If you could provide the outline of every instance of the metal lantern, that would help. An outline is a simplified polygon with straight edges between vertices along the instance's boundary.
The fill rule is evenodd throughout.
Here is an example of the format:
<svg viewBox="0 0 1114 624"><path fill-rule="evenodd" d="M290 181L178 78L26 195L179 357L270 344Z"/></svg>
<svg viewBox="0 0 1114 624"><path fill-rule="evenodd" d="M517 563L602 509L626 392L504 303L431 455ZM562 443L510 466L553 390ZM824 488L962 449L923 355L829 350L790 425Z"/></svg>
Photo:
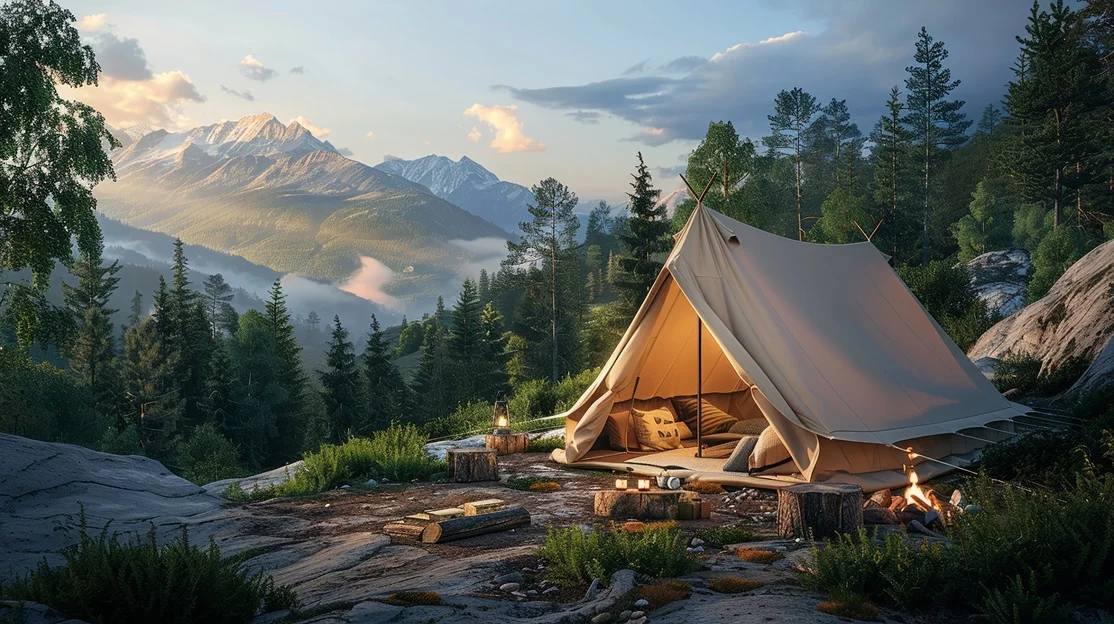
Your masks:
<svg viewBox="0 0 1114 624"><path fill-rule="evenodd" d="M495 401L493 409L493 419L492 424L495 434L506 434L510 433L510 414L508 405L506 401Z"/></svg>

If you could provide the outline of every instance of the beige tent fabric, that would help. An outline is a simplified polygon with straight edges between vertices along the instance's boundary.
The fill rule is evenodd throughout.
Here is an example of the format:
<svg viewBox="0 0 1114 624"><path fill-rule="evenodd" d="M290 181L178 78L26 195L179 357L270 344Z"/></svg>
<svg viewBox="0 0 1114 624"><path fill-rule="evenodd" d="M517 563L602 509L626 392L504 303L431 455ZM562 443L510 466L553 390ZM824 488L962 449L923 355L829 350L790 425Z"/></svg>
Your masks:
<svg viewBox="0 0 1114 624"><path fill-rule="evenodd" d="M696 394L696 333L699 319L703 328L703 392L711 393L752 388L753 401L784 443L804 480L825 479L841 473L857 473L900 468L904 454L888 445L913 446L919 452L935 458L970 453L979 442L948 433L1022 415L1025 408L1005 400L931 318L872 244L818 245L790 240L756 229L700 206L687 223L655 284L595 383L565 416L568 444L559 461L576 462L592 447L608 414L600 403L629 400L638 378L638 399Z"/></svg>

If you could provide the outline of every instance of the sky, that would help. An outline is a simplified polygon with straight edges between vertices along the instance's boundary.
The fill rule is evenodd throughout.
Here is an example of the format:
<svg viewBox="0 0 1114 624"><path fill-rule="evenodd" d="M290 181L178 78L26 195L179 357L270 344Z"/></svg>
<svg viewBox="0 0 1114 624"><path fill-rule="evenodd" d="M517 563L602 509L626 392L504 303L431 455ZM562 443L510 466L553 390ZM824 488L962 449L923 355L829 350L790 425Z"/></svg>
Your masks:
<svg viewBox="0 0 1114 624"><path fill-rule="evenodd" d="M76 96L99 109L111 124L122 127L139 123L176 130L269 111L284 122L296 120L355 159L373 166L389 155L410 159L433 153L457 159L465 154L502 178L528 186L550 176L564 182L584 200L622 201L640 150L666 193L681 186L677 174L711 121L732 120L741 133L756 140L766 132L776 92L800 86L823 102L844 98L864 135L879 117L891 86L902 87L920 27L946 44L953 78L962 81L954 96L967 101L965 112L976 120L986 103L1000 103L1031 4L1024 0L737 0L729 2L424 0L369 2L210 1L172 2L61 0L75 14L84 39L94 48L104 71L99 87L81 89Z"/></svg>

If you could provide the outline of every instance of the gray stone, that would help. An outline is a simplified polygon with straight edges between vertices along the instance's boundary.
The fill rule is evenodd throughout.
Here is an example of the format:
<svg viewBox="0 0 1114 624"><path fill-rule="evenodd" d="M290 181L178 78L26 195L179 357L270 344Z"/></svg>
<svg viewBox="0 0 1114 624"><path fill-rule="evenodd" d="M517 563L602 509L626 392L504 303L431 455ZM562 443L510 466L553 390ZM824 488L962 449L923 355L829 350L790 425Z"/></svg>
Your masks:
<svg viewBox="0 0 1114 624"><path fill-rule="evenodd" d="M374 487L379 485L379 481L376 481L378 480L371 478L373 479L368 479L365 483L365 485Z"/></svg>
<svg viewBox="0 0 1114 624"><path fill-rule="evenodd" d="M701 546L705 544L705 541L697 537L695 537L691 540L690 545L694 547Z"/></svg>
<svg viewBox="0 0 1114 624"><path fill-rule="evenodd" d="M643 599L638 599L633 605L637 608L644 608L649 606L649 602L647 600Z"/></svg>
<svg viewBox="0 0 1114 624"><path fill-rule="evenodd" d="M595 578L591 582L589 587L586 592L585 597L586 600L593 600L597 595L599 587L600 582L600 578Z"/></svg>
<svg viewBox="0 0 1114 624"><path fill-rule="evenodd" d="M876 525L879 524L898 524L899 520L895 513L888 508L878 507L870 507L863 510L863 520L864 524Z"/></svg>
<svg viewBox="0 0 1114 624"><path fill-rule="evenodd" d="M591 619L592 624L606 624L612 621L614 618L613 614L605 611L598 614Z"/></svg>
<svg viewBox="0 0 1114 624"><path fill-rule="evenodd" d="M645 615L644 611L638 610L640 611L635 611L631 613L629 617L632 619L637 619L645 616Z"/></svg>
<svg viewBox="0 0 1114 624"><path fill-rule="evenodd" d="M619 614L618 618L620 621L624 621L630 619L633 613L629 610L624 610Z"/></svg>
<svg viewBox="0 0 1114 624"><path fill-rule="evenodd" d="M508 582L499 586L500 591L508 592L512 592L517 591L520 587L520 583L516 582Z"/></svg>
<svg viewBox="0 0 1114 624"><path fill-rule="evenodd" d="M544 595L548 595L553 593L559 591L560 588L556 586L552 586L547 588L541 593Z"/></svg>
<svg viewBox="0 0 1114 624"><path fill-rule="evenodd" d="M495 577L494 582L500 585L511 583L520 584L524 582L524 576L519 572L510 572L512 573L505 574Z"/></svg>
<svg viewBox="0 0 1114 624"><path fill-rule="evenodd" d="M633 589L635 584L635 575L634 570L624 569L618 571L613 574L610 580L609 592L611 596L619 596L624 595Z"/></svg>
<svg viewBox="0 0 1114 624"><path fill-rule="evenodd" d="M644 624L647 622L647 618L644 616L629 621L629 624Z"/></svg>

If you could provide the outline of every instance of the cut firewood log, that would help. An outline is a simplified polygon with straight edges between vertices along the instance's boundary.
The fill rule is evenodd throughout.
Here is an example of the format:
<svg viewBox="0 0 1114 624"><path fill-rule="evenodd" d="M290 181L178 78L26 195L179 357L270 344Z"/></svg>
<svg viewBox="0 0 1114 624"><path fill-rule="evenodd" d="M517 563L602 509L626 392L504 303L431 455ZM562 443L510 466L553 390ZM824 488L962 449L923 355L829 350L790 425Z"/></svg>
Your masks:
<svg viewBox="0 0 1114 624"><path fill-rule="evenodd" d="M529 436L525 433L521 433L513 434L510 433L506 434L487 434L485 437L485 445L487 449L495 450L498 456L519 453L523 453L527 451Z"/></svg>
<svg viewBox="0 0 1114 624"><path fill-rule="evenodd" d="M451 480L455 482L467 482L490 481L498 480L498 465L495 450L486 449L467 448L469 449L449 449L446 455L447 469Z"/></svg>
<svg viewBox="0 0 1114 624"><path fill-rule="evenodd" d="M490 533L499 532L530 525L530 514L525 508L518 506L488 513L472 516L466 516L432 523L425 527L421 535L422 543L442 543Z"/></svg>
<svg viewBox="0 0 1114 624"><path fill-rule="evenodd" d="M785 487L778 491L778 533L781 538L825 539L837 533L848 533L855 534L863 527L862 490L860 486L849 484L827 483L809 483Z"/></svg>
<svg viewBox="0 0 1114 624"><path fill-rule="evenodd" d="M421 535L428 525L428 523L413 523L405 521L401 521L384 524L384 532L393 537L400 537L412 539L420 539Z"/></svg>
<svg viewBox="0 0 1114 624"><path fill-rule="evenodd" d="M692 492L681 490L655 490L647 491L627 490L623 491L613 490L597 491L594 498L594 512L596 516L620 519L636 518L642 520L673 520L678 518L678 502L696 499L698 495Z"/></svg>
<svg viewBox="0 0 1114 624"><path fill-rule="evenodd" d="M482 501L466 502L462 506L465 516L472 516L501 510L508 507L507 503L500 499L487 499Z"/></svg>

